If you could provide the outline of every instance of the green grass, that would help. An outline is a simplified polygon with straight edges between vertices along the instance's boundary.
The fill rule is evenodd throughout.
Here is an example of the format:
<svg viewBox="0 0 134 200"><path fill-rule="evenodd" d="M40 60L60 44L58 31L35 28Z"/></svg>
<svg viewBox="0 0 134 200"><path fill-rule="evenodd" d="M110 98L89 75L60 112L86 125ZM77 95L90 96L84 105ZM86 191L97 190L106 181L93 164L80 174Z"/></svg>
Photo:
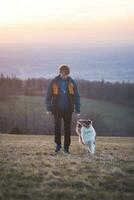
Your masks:
<svg viewBox="0 0 134 200"><path fill-rule="evenodd" d="M102 101L95 100L83 98L82 101L82 115L86 115L86 113L89 113L89 117L91 112L92 114L92 112L100 114L105 123L110 127L114 127L114 129L119 130L126 130L126 128L131 124L132 126L134 119L134 109L123 106L122 106L115 104Z"/></svg>
<svg viewBox="0 0 134 200"><path fill-rule="evenodd" d="M71 154L66 156L62 151L57 154L54 151L54 147L53 136L17 135L10 135L6 134L4 135L0 135L0 199L5 200L44 200L48 199L61 200L73 199L82 200L88 199L89 200L108 199L113 200L126 200L126 198L133 199L134 193L133 186L134 188L134 138L104 137L97 137L97 147L96 154L93 156L89 155L85 149L79 145L77 137L72 136L72 143L70 148Z"/></svg>
<svg viewBox="0 0 134 200"><path fill-rule="evenodd" d="M9 130L15 125L19 126L22 130L26 127L26 132L30 132L30 130L37 129L38 134L39 132L40 134L43 129L44 131L44 122L45 122L51 130L52 119L53 118L46 115L45 98L38 96L19 96L16 100L12 100L5 102L0 102L0 117L4 119L5 122L6 120L7 125L5 125ZM94 100L83 98L81 98L81 106L82 104L81 113L81 117L85 116L91 118L91 113L99 114L104 122L109 128L109 130L111 130L123 132L128 132L129 127L133 127L134 115L134 109L102 101ZM35 127L33 127L33 122L34 124ZM10 121L10 126L9 124Z"/></svg>

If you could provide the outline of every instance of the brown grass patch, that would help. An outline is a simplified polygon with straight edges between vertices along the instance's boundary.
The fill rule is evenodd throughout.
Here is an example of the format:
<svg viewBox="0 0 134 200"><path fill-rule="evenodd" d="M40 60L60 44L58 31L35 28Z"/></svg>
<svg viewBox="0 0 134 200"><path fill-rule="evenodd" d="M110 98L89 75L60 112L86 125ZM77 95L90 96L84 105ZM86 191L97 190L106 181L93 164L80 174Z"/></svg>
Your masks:
<svg viewBox="0 0 134 200"><path fill-rule="evenodd" d="M112 199L133 199L134 193L133 189L134 187L134 138L97 137L97 148L95 156L90 155L79 145L77 137L72 137L72 143L70 148L71 154L66 156L63 151L57 154L54 151L55 144L53 142L53 136L44 136L22 135L0 135L0 199L5 200L17 200L22 199L26 200L57 199L75 199L79 200L86 199Z"/></svg>

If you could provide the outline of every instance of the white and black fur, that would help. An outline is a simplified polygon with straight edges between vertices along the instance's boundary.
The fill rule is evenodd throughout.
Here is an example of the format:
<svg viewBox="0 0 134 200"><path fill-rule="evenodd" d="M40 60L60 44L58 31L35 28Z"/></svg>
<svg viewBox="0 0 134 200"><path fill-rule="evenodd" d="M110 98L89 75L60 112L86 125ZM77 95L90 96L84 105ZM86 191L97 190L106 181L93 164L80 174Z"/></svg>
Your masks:
<svg viewBox="0 0 134 200"><path fill-rule="evenodd" d="M96 153L95 152L96 146L96 132L92 125L92 121L89 119L79 119L77 122L76 128L76 132L79 137L79 143L85 146L88 151L92 154Z"/></svg>

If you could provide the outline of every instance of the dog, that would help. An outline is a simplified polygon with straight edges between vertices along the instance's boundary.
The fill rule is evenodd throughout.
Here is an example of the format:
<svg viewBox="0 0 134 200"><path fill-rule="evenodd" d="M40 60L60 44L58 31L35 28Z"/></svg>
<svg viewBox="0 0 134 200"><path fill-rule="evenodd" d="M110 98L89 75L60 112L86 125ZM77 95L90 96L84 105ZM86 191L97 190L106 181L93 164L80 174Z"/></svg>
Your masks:
<svg viewBox="0 0 134 200"><path fill-rule="evenodd" d="M92 121L89 119L80 119L77 121L76 128L76 132L79 137L79 143L86 147L86 149L87 149L89 153L94 154L96 149L96 132L93 126L92 125Z"/></svg>

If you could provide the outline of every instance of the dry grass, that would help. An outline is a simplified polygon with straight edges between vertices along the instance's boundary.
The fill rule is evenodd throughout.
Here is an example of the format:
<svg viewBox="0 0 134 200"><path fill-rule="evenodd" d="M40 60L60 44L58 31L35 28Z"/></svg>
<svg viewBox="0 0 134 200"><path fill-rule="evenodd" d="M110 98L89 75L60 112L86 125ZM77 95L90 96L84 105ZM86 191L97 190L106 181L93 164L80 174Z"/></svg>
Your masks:
<svg viewBox="0 0 134 200"><path fill-rule="evenodd" d="M0 135L0 200L27 200L64 199L90 200L99 199L107 200L126 199L127 198L134 199L134 138L97 137L97 150L94 156L89 155L78 143L77 137L72 137L72 143L70 148L71 154L66 156L63 152L56 154L54 150L53 136L13 135L4 135Z"/></svg>

